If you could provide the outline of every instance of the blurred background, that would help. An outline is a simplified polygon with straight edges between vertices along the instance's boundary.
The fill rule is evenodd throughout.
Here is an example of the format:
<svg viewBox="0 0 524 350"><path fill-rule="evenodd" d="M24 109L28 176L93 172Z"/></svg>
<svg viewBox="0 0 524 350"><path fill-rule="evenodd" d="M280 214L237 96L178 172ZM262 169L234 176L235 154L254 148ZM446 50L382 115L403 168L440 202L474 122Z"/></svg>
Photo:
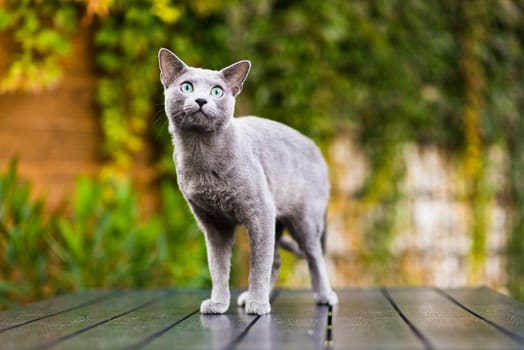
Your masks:
<svg viewBox="0 0 524 350"><path fill-rule="evenodd" d="M130 0L0 0L0 308L83 288L206 287L210 285L203 239L177 187L157 62L158 48L168 47L190 65L219 69L241 59L252 60L252 71L237 102L237 115L253 114L284 122L316 140L330 164L332 186L327 256L331 280L336 287L399 285L452 287L486 285L524 300L524 9L524 0L328 0ZM285 254L280 286L309 287L309 279L305 262ZM249 249L245 232L238 232L234 255L232 286L246 286Z"/></svg>

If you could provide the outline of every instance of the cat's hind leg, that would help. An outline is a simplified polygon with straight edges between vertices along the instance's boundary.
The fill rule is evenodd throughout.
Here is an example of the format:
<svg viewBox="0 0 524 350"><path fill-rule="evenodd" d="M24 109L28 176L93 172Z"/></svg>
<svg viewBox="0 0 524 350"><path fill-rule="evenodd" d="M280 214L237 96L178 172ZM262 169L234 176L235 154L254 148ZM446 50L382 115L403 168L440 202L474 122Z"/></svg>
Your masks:
<svg viewBox="0 0 524 350"><path fill-rule="evenodd" d="M272 268L271 275L271 281L270 285L271 291L273 290L280 271L281 263L281 258L279 252L279 243L282 237L284 229L285 228L281 221L277 220L275 227L275 236L274 255Z"/></svg>
<svg viewBox="0 0 524 350"><path fill-rule="evenodd" d="M320 304L335 305L339 302L336 294L332 289L329 280L325 260L323 254L322 242L325 226L324 216L320 217L315 220L315 215L304 215L306 216L296 217L290 221L289 226L292 235L295 239L304 253L307 261L310 274L311 282L316 302Z"/></svg>

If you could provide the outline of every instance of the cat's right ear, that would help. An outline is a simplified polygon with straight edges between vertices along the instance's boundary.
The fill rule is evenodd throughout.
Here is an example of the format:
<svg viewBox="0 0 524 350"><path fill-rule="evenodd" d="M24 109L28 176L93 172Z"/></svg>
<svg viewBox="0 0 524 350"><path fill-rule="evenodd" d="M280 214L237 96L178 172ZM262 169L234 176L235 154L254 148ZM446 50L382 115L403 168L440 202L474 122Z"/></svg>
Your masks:
<svg viewBox="0 0 524 350"><path fill-rule="evenodd" d="M221 72L228 84L234 97L237 96L241 91L245 80L250 70L251 65L250 61L244 60L235 63L221 70Z"/></svg>
<svg viewBox="0 0 524 350"><path fill-rule="evenodd" d="M163 85L166 88L177 78L187 70L188 66L173 53L169 49L161 48L158 55L159 59L159 64L161 73L160 78Z"/></svg>

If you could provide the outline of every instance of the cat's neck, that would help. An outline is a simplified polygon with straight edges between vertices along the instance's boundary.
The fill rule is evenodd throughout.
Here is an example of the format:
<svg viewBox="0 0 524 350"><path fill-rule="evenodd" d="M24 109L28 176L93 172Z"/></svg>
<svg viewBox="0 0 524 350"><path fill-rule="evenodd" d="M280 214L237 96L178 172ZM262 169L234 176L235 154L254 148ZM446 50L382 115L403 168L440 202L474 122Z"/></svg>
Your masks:
<svg viewBox="0 0 524 350"><path fill-rule="evenodd" d="M203 132L199 130L187 130L175 128L172 135L175 152L175 160L178 166L197 165L203 167L208 167L213 168L224 162L223 160L232 156L237 148L238 141L234 123L230 122L224 127L217 131L211 132Z"/></svg>
<svg viewBox="0 0 524 350"><path fill-rule="evenodd" d="M182 129L175 127L173 131L172 136L175 147L179 145L183 149L195 147L214 148L220 148L225 143L232 138L234 133L233 130L234 128L233 123L228 123L227 125L216 131L205 131L197 129Z"/></svg>

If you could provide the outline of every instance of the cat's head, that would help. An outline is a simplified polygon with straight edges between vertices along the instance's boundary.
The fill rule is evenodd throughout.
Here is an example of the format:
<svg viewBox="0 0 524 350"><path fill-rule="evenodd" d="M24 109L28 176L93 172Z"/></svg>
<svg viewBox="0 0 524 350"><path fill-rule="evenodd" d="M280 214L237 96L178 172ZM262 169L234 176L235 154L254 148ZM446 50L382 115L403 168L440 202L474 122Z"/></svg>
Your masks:
<svg viewBox="0 0 524 350"><path fill-rule="evenodd" d="M160 78L164 87L165 103L165 109L169 122L169 126L171 133L176 128L183 130L191 130L205 132L212 132L221 130L233 117L236 96L241 92L243 83L247 76L250 69L250 61L240 61L218 71L191 67L187 65L169 50L163 48L159 50Z"/></svg>

